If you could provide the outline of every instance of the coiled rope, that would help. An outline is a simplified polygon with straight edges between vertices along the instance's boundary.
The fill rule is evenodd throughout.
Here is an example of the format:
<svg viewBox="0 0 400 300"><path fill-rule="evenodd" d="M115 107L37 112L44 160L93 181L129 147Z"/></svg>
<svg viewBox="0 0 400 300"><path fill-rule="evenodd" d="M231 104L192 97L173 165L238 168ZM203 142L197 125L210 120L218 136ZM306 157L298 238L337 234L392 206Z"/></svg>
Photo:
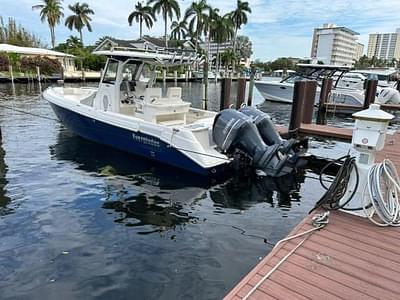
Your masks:
<svg viewBox="0 0 400 300"><path fill-rule="evenodd" d="M400 187L400 181L399 176L393 163L390 160L386 159L370 168L368 175L368 179L366 188L368 191L368 196L365 195L365 188L363 193L364 207L369 201L372 203L372 207L370 214L365 208L364 211L370 220L370 221L379 226L400 226L400 203L399 199ZM375 220L374 216L378 217L379 221Z"/></svg>

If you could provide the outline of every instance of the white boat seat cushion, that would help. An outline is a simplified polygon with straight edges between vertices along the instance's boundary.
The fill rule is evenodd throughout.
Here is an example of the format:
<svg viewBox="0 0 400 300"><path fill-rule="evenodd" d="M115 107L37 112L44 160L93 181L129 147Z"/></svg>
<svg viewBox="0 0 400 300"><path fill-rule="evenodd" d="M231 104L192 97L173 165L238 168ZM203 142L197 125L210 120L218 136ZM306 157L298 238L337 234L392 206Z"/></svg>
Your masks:
<svg viewBox="0 0 400 300"><path fill-rule="evenodd" d="M161 98L162 92L161 88L146 88L145 93L145 102L148 103L153 103L159 101Z"/></svg>
<svg viewBox="0 0 400 300"><path fill-rule="evenodd" d="M166 94L167 101L172 102L178 102L182 101L181 94L182 96L182 89L179 87L169 87L167 91L167 96Z"/></svg>

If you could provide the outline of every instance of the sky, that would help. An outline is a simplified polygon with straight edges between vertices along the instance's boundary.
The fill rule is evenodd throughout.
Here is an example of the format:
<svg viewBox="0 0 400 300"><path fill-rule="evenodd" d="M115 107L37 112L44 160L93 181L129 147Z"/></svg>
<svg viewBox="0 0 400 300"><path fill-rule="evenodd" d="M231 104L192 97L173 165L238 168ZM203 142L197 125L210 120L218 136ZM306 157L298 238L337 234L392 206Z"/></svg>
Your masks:
<svg viewBox="0 0 400 300"><path fill-rule="evenodd" d="M248 0L253 13L249 15L249 23L241 28L240 33L249 36L253 44L253 54L252 59L271 60L280 57L310 57L313 28L318 27L325 23L334 23L341 26L345 26L360 33L359 41L365 45L364 53L367 47L369 33L384 32L395 32L396 28L400 26L400 0L275 0ZM84 44L93 43L102 36L107 35L123 39L133 39L139 36L139 26L135 22L131 28L126 20L129 14L133 9L138 0L84 0L95 12L92 23L93 32L84 32ZM4 18L13 17L25 27L37 35L45 42L50 45L50 34L47 24L41 23L38 11L32 11L32 5L39 4L42 0L0 0L0 15ZM237 1L229 0L213 0L208 2L214 7L218 7L223 14L234 9ZM76 31L72 32L64 26L62 22L56 29L56 36L57 42L63 42L71 35L78 35ZM161 16L151 30L144 29L144 34L159 36L163 35L164 25ZM178 0L183 14L192 1L188 0ZM69 15L68 5L77 2L77 0L63 0L65 16Z"/></svg>

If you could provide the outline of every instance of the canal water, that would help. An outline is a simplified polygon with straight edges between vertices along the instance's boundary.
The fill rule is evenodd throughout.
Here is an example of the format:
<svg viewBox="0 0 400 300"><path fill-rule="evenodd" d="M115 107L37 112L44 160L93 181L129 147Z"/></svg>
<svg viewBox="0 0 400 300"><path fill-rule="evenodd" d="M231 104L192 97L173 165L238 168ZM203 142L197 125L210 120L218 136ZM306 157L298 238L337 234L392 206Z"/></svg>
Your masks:
<svg viewBox="0 0 400 300"><path fill-rule="evenodd" d="M2 137L0 148L0 299L220 299L265 255L270 251L275 243L286 236L307 213L324 192L317 179L317 175L308 171L275 180L238 176L218 182L210 181L84 140L74 135L57 122L48 104L40 98L38 86L16 84L15 91L8 85L0 85L0 104L13 108L0 107L0 122ZM347 144L338 142L313 140L310 151L320 155L337 157L347 152ZM287 124L291 106L270 103L263 106L279 124ZM199 83L182 83L184 98L200 108L202 87ZM210 108L217 108L218 86L210 84ZM256 90L254 100L258 105L263 102ZM336 119L330 122L347 123L347 119Z"/></svg>

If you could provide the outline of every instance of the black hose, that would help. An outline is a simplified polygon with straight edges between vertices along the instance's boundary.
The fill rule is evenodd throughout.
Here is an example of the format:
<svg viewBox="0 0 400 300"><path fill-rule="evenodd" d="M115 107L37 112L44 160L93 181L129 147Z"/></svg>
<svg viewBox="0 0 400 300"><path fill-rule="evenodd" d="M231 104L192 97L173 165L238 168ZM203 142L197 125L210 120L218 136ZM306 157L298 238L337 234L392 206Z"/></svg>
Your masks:
<svg viewBox="0 0 400 300"><path fill-rule="evenodd" d="M319 180L321 184L326 190L325 194L321 198L310 212L310 213L316 209L321 207L327 210L334 210L341 209L345 210L354 211L363 210L363 207L355 208L345 208L354 196L358 188L359 184L359 173L355 161L355 157L351 157L350 155L346 155L328 163L322 168L320 173ZM336 163L340 163L341 166L335 178L328 188L323 182L322 176L323 176L325 170L330 166ZM351 195L345 203L340 203L341 199L345 196L350 179L353 169L355 170L356 178L356 184Z"/></svg>

